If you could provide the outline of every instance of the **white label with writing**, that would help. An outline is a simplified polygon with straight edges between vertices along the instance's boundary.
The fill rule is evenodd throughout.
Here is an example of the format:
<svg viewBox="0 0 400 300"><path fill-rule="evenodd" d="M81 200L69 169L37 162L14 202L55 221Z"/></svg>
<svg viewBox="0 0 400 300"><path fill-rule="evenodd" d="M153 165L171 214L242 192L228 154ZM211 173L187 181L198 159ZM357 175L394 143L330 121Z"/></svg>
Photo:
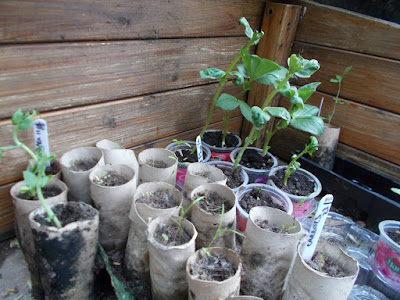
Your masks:
<svg viewBox="0 0 400 300"><path fill-rule="evenodd" d="M198 162L204 162L203 157L202 143L201 140L200 136L197 136L196 141L196 145L198 160Z"/></svg>
<svg viewBox="0 0 400 300"><path fill-rule="evenodd" d="M36 119L33 124L35 146L36 150L39 146L43 147L44 152L43 153L47 156L49 156L49 146L47 128L47 124L44 120L40 119ZM50 166L50 162L46 162L46 166Z"/></svg>
<svg viewBox="0 0 400 300"><path fill-rule="evenodd" d="M326 219L333 201L333 195L329 194L323 197L320 201L311 226L309 236L306 243L303 248L302 257L305 260L311 260L318 242L320 236Z"/></svg>

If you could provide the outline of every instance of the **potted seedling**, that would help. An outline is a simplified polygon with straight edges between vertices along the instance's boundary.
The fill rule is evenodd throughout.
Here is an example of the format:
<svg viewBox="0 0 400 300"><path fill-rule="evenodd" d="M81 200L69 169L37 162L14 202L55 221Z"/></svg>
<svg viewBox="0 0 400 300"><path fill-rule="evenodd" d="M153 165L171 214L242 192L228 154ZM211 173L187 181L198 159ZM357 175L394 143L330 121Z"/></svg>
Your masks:
<svg viewBox="0 0 400 300"><path fill-rule="evenodd" d="M375 274L383 281L388 285L399 292L400 292L400 222L392 220L383 221L379 224L380 236L379 242L375 253L374 264L373 269Z"/></svg>
<svg viewBox="0 0 400 300"><path fill-rule="evenodd" d="M217 68L208 68L200 72L201 79L217 79L219 82L213 97L211 105L207 115L207 120L199 136L206 146L209 146L212 152L212 157L215 157L225 161L229 161L229 153L241 144L241 139L237 136L228 132L228 128L229 114L224 117L224 130L214 131L216 130L207 130L210 123L211 122L215 107L218 106L217 102L220 101L220 94L225 83L229 82L231 78L234 85L238 86L243 84L242 97L249 89L250 85L244 84L244 78L240 71L233 70L241 60L243 56L247 54L251 46L256 45L264 34L263 32L253 31L248 22L243 16L239 21L239 24L245 27L245 33L249 40L240 50L229 66L226 71L221 70ZM242 100L241 103L245 103Z"/></svg>
<svg viewBox="0 0 400 300"><path fill-rule="evenodd" d="M14 145L10 146L0 147L0 159L3 151L21 148L31 156L32 161L27 170L23 172L24 180L17 183L11 188L10 193L13 199L13 203L15 211L16 234L26 259L31 274L32 288L32 292L33 296L40 298L43 292L41 286L39 274L34 260L35 254L34 242L29 223L29 213L35 209L43 205L47 207L49 204L56 203L67 202L67 186L61 181L57 179L52 179L52 175L46 175L47 166L56 155L46 156L43 147L36 148L36 152L32 151L29 147L18 139L18 133L27 129L34 123L33 117L38 114L34 111L31 113L23 113L20 108L12 115L13 135Z"/></svg>
<svg viewBox="0 0 400 300"><path fill-rule="evenodd" d="M171 151L175 154L178 159L178 169L176 175L176 186L180 191L183 188L187 171L187 167L192 163L198 162L198 157L197 153L192 150L196 148L196 143L192 141L186 141L174 139L172 143L167 146L166 149ZM203 145L202 150L203 162L208 162L211 157L211 151L207 146Z"/></svg>
<svg viewBox="0 0 400 300"><path fill-rule="evenodd" d="M218 240L220 235L227 231L232 233L241 234L231 229L223 229L222 225L224 216L225 206L226 205L222 204L220 218L218 227L207 248L203 247L196 252L187 260L186 269L186 275L189 287L188 298L192 300L206 300L228 299L233 296L238 296L240 288L240 284L242 265L239 257L231 250L224 248L212 247L213 243Z"/></svg>
<svg viewBox="0 0 400 300"><path fill-rule="evenodd" d="M260 58L254 55L245 55L243 58L243 68L239 68L250 85L253 81L266 85L273 85L274 89L266 98L261 107L255 106L251 108L243 104L239 100L232 96L221 95L222 99L220 107L225 110L231 110L240 105L243 116L253 125L246 139L242 148L238 149L231 153L231 159L234 163L234 170L239 163L243 165L242 161L248 163L247 155L256 156L263 162L257 168L265 171L254 174L254 180L251 173L247 170L250 178L250 183L255 182L258 177L263 181L259 183L265 183L268 176L268 171L273 166L272 157L268 153L270 140L275 135L277 131L285 128L289 126L312 134L319 135L324 131L323 122L321 118L317 116L318 112L318 107L304 104L316 89L319 84L318 82L308 84L297 89L296 87L289 84L289 80L294 77L308 78L319 69L319 63L315 60L308 60L303 58L299 55L291 55L288 61L289 68L287 69L269 60ZM247 151L248 147L258 138L259 132L271 118L271 116L280 119L271 131L266 131L266 138L263 149L248 149L253 151ZM270 107L269 105L272 100L278 93L290 99L290 107L287 109L283 107Z"/></svg>
<svg viewBox="0 0 400 300"><path fill-rule="evenodd" d="M163 216L168 217L179 214L180 207L182 204L182 194L173 186L165 182L147 182L138 186L135 193L129 214L130 224L128 239L124 259L124 264L128 272L127 275L129 279L136 277L139 278L148 279L150 275L149 270L149 255L147 243L146 229L151 219Z"/></svg>
<svg viewBox="0 0 400 300"><path fill-rule="evenodd" d="M301 224L290 215L278 209L267 207L253 207L250 212L245 233L246 238L244 239L240 255L243 266L243 272L241 284L241 291L246 294L260 297L264 299L280 299L285 279L290 267L299 242L305 235L302 231Z"/></svg>
<svg viewBox="0 0 400 300"><path fill-rule="evenodd" d="M318 137L319 149L313 154L312 160L328 170L332 170L334 164L337 146L339 138L340 131L340 127L333 125L331 122L336 110L337 104L348 104L339 99L340 92L341 90L343 77L350 71L352 67L350 66L344 69L343 75L336 75L336 78L330 79L330 82L335 83L338 85L336 96L333 98L334 102L333 108L330 114L328 114L327 122L324 122L324 132Z"/></svg>
<svg viewBox="0 0 400 300"><path fill-rule="evenodd" d="M130 221L128 215L132 204L133 198L136 188L136 180L137 174L130 166L121 164L115 164L100 166L96 168L89 174L91 197L94 203L94 207L99 210L100 225L99 230L99 242L106 251L125 249L128 237Z"/></svg>
<svg viewBox="0 0 400 300"><path fill-rule="evenodd" d="M245 232L247 221L249 217L249 213L253 207L264 206L275 208L283 211L290 215L292 214L293 210L293 206L291 201L287 194L283 192L279 189L275 187L269 186L265 184L249 184L242 190L238 193L236 199L237 229L241 232Z"/></svg>
<svg viewBox="0 0 400 300"><path fill-rule="evenodd" d="M303 151L299 154L294 154L291 161L288 166L282 166L272 169L269 174L268 184L280 189L289 196L293 204L293 216L297 218L304 218L312 209L312 205L314 198L318 196L322 190L322 186L319 180L312 173L300 168L300 164L297 160L301 157L306 154L312 155L318 148L318 141L313 135L309 138L311 139L310 143L306 145Z"/></svg>
<svg viewBox="0 0 400 300"><path fill-rule="evenodd" d="M179 207L180 211L180 216L163 216L152 220L149 224L147 232L149 250L150 274L153 299L187 299L188 290L187 285L185 268L187 259L195 252L195 242L197 235L196 229L192 223L185 218L190 208L204 197L200 197L192 202L186 210L181 206Z"/></svg>
<svg viewBox="0 0 400 300"><path fill-rule="evenodd" d="M244 169L240 166L237 168L232 172L233 167L233 163L231 162L214 160L207 163L210 165L215 166L221 170L227 178L226 185L230 188L236 193L238 193L240 189L247 185L249 180L249 177Z"/></svg>

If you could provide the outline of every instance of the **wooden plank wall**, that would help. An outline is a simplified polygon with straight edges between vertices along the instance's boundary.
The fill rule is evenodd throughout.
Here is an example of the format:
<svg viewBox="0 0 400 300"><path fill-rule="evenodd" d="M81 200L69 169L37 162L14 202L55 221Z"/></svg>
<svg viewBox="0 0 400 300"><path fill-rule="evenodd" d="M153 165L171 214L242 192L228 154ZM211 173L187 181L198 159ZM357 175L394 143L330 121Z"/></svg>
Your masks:
<svg viewBox="0 0 400 300"><path fill-rule="evenodd" d="M175 138L193 139L199 132L205 121L205 115L216 87L216 83L200 79L199 71L210 66L226 68L247 39L238 23L240 17L245 16L253 28L260 28L265 5L264 1L256 0L179 0L134 1L130 0L102 1L78 0L41 0L23 1L0 1L0 145L12 145L10 118L15 109L21 108L25 111L36 109L48 123L51 151L60 155L65 152L76 147L94 145L96 141L105 138L118 142L123 138L125 147L140 149L147 147L164 147ZM28 157L20 150L4 152L0 169L0 240L11 235L13 224L13 214L9 191L11 185L20 179ZM239 133L243 121L239 112L234 112L230 127L233 132ZM213 128L221 127L222 112L217 111L212 123ZM22 133L20 139L33 146L31 131ZM228 86L225 91L238 95L238 88Z"/></svg>
<svg viewBox="0 0 400 300"><path fill-rule="evenodd" d="M339 105L333 119L332 123L341 127L340 141L336 155L349 159L394 179L400 181L400 86L397 81L400 76L400 25L340 9L314 3L310 1L291 0L293 1L276 1L300 5L304 7L302 15L295 38L292 53L299 53L304 57L309 59L314 58L320 62L321 68L310 80L299 80L294 83L301 85L309 82L318 81L322 82L317 91L308 102L319 107L321 97L325 98L321 116L327 117L333 106L333 97L336 93L337 85L329 82L329 78L334 78L336 74L341 74L346 66L352 66L352 70L344 77L341 94L341 99L349 105ZM271 151L289 161L291 151L302 148L309 139L307 135L291 128L280 132L273 138ZM287 101L281 98L280 103L287 106Z"/></svg>

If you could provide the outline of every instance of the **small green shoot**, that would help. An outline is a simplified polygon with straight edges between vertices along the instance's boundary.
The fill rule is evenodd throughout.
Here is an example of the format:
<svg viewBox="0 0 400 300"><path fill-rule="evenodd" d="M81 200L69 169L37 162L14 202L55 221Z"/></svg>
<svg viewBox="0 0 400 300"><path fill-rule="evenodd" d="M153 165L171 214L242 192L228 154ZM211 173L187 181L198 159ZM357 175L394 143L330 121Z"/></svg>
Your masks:
<svg viewBox="0 0 400 300"><path fill-rule="evenodd" d="M162 236L164 240L164 245L166 245L169 239L168 235L167 235L163 233Z"/></svg>
<svg viewBox="0 0 400 300"><path fill-rule="evenodd" d="M310 136L311 142L305 146L304 150L299 154L298 155L294 154L291 161L287 167L286 170L283 184L286 185L289 177L292 174L299 168L300 168L300 163L296 161L302 156L305 154L309 154L311 156L317 149L318 151L318 141L314 136Z"/></svg>
<svg viewBox="0 0 400 300"><path fill-rule="evenodd" d="M350 67L346 67L342 75L336 75L336 78L332 79L330 79L330 82L339 84L338 85L338 90L336 95L337 96L332 99L336 102L335 103L331 114L328 115L328 123L330 126L331 122L331 121L335 112L337 104L347 104L347 103L342 101L339 99L339 95L341 90L342 80L345 75L351 70L352 66L348 66Z"/></svg>
<svg viewBox="0 0 400 300"><path fill-rule="evenodd" d="M191 146L189 143L185 142L182 141L184 140L181 140L173 139L172 141L176 143L176 145L173 152L176 153L178 150L179 146L184 145L189 146L187 147L191 148ZM180 153L181 155L183 154L181 153Z"/></svg>
<svg viewBox="0 0 400 300"><path fill-rule="evenodd" d="M292 226L287 226L283 224L282 225L281 232L283 233L287 233L292 230L296 228L297 227L296 225Z"/></svg>

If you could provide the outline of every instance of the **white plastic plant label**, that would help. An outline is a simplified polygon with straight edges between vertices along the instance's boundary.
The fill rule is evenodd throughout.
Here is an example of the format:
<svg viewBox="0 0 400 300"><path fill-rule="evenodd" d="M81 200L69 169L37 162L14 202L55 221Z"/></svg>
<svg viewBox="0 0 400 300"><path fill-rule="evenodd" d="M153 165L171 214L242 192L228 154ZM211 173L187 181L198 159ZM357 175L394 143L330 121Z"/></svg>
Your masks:
<svg viewBox="0 0 400 300"><path fill-rule="evenodd" d="M198 160L198 162L202 163L204 162L203 155L202 144L200 136L197 136L196 141L196 145Z"/></svg>
<svg viewBox="0 0 400 300"><path fill-rule="evenodd" d="M320 236L325 222L331 206L333 202L333 195L329 194L323 197L320 201L314 218L310 229L310 233L306 243L303 249L302 258L307 261L311 260L318 242Z"/></svg>
<svg viewBox="0 0 400 300"><path fill-rule="evenodd" d="M48 157L50 152L49 149L48 135L47 128L47 123L42 119L36 119L33 124L34 135L35 145L36 151L39 146L43 147L44 153ZM50 162L47 162L46 165L50 167Z"/></svg>

